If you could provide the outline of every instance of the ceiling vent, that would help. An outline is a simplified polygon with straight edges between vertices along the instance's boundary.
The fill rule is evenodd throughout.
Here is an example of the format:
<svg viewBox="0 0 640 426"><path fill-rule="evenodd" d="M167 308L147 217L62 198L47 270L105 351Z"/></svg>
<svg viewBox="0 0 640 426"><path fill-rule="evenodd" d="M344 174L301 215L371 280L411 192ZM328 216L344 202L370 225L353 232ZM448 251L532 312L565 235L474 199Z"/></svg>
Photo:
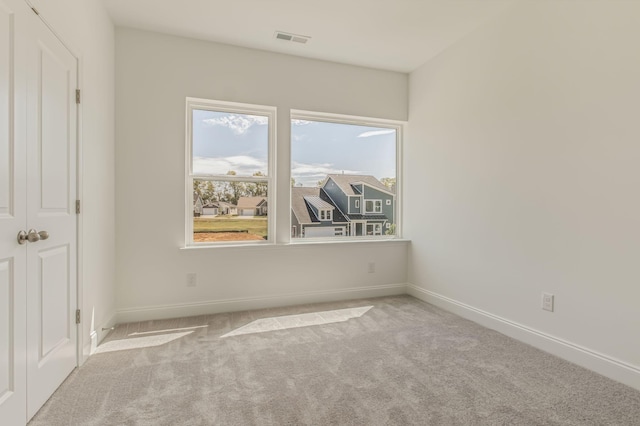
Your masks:
<svg viewBox="0 0 640 426"><path fill-rule="evenodd" d="M275 38L280 40L298 43L303 44L305 44L312 38L308 36L287 33L279 31L276 31L274 36Z"/></svg>

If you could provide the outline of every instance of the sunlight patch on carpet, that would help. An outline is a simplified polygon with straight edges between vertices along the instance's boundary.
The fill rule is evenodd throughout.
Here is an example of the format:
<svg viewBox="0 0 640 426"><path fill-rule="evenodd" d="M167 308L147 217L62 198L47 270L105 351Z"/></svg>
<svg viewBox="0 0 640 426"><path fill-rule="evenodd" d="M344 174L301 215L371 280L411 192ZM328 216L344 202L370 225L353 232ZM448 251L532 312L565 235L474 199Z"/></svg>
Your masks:
<svg viewBox="0 0 640 426"><path fill-rule="evenodd" d="M209 326L207 325L200 325L202 326L197 326L180 328L168 329L151 331L141 332L137 332L129 333L128 336L136 336L145 335L156 334L172 332L189 330L193 330L201 328L205 328Z"/></svg>
<svg viewBox="0 0 640 426"><path fill-rule="evenodd" d="M310 313L267 318L256 320L239 328L221 336L222 338L248 334L260 333L281 330L334 323L343 322L353 318L359 318L374 306L364 306L366 307L351 308L336 310L316 312Z"/></svg>
<svg viewBox="0 0 640 426"><path fill-rule="evenodd" d="M160 346L168 343L193 333L193 331L187 331L189 332L174 333L141 337L132 338L109 341L101 345L97 348L96 353L104 353L124 350L137 349Z"/></svg>

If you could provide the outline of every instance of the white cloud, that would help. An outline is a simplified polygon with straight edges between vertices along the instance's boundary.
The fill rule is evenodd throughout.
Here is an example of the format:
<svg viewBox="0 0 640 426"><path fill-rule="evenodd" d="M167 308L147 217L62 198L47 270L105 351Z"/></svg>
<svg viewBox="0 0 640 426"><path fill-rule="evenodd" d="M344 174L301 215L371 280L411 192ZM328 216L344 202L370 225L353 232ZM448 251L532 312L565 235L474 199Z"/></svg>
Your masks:
<svg viewBox="0 0 640 426"><path fill-rule="evenodd" d="M389 134L393 133L396 131L393 129L382 129L384 130L369 131L362 133L357 136L359 138L364 138L374 136Z"/></svg>
<svg viewBox="0 0 640 426"><path fill-rule="evenodd" d="M312 122L307 120L293 119L292 118L291 122L293 125L302 126L312 124Z"/></svg>
<svg viewBox="0 0 640 426"><path fill-rule="evenodd" d="M239 115L231 114L220 116L220 117L206 119L202 120L205 125L212 126L223 126L228 128L238 135L241 135L245 133L254 125L268 125L268 117L263 116L247 115L243 114Z"/></svg>
<svg viewBox="0 0 640 426"><path fill-rule="evenodd" d="M329 174L339 174L343 173L348 174L362 174L362 171L352 170L344 170L335 168L334 164L329 163L313 164L309 164L294 162L292 166L291 174L297 184L301 184L304 186L314 186L320 180L325 178Z"/></svg>
<svg viewBox="0 0 640 426"><path fill-rule="evenodd" d="M225 175L228 171L233 170L239 175L251 176L255 172L259 171L263 173L267 172L267 161L256 158L247 156L232 156L230 157L215 158L211 157L194 157L193 162L193 170L194 174L212 174Z"/></svg>

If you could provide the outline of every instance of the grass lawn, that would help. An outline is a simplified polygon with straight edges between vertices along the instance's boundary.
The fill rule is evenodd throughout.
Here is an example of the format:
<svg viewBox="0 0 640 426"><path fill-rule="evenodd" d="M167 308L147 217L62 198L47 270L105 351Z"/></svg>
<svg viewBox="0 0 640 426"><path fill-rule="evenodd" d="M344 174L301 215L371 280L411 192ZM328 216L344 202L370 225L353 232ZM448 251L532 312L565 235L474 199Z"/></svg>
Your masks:
<svg viewBox="0 0 640 426"><path fill-rule="evenodd" d="M215 217L198 217L194 218L194 240L202 239L208 234L207 240L215 239L226 240L235 235L236 239L247 239L248 236L253 236L257 239L266 239L267 235L267 217L254 217L238 218L238 216L217 216Z"/></svg>

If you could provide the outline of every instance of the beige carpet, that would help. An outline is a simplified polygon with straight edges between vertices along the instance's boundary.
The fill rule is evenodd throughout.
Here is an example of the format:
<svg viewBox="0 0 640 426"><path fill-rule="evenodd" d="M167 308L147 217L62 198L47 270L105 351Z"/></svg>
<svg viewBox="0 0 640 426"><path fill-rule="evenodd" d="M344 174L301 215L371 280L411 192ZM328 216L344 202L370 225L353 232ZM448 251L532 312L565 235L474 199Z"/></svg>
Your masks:
<svg viewBox="0 0 640 426"><path fill-rule="evenodd" d="M120 325L83 367L74 372L33 419L30 425L458 425L640 425L640 392L576 366L408 296L391 297Z"/></svg>

